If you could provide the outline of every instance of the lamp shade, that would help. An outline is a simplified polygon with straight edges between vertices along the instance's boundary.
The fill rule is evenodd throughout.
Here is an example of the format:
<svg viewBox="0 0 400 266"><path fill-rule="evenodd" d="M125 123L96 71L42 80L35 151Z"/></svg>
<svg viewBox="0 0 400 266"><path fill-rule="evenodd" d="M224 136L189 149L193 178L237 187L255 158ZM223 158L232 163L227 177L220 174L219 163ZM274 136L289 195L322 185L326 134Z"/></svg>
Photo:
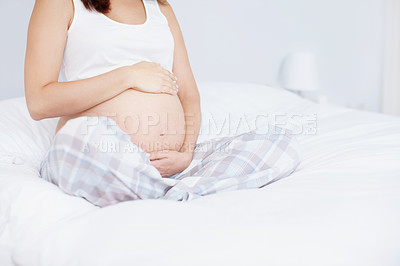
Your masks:
<svg viewBox="0 0 400 266"><path fill-rule="evenodd" d="M280 80L283 87L289 90L298 91L314 91L319 89L319 83L317 65L316 58L314 54L310 53L292 53L287 56L284 60L281 69L280 76Z"/></svg>

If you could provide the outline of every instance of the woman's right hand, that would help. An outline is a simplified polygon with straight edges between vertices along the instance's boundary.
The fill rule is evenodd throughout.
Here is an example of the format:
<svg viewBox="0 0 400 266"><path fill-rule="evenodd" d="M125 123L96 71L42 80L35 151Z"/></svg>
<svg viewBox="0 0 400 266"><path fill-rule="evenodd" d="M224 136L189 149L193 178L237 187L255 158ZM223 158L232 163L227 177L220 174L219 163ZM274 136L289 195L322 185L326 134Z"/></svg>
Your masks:
<svg viewBox="0 0 400 266"><path fill-rule="evenodd" d="M169 71L163 68L159 63L155 63L146 61L142 61L138 63L127 67L128 71L127 72L128 78L127 76L128 84L129 88L148 93L164 93L174 95L176 95L178 91L177 79L175 75Z"/></svg>

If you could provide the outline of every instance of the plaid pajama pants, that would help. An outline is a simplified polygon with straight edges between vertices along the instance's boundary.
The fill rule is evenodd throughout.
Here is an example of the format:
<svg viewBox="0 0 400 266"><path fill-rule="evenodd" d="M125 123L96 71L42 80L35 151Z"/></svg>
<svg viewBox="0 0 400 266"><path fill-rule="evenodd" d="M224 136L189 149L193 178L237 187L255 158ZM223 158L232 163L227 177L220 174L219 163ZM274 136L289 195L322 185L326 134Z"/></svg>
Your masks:
<svg viewBox="0 0 400 266"><path fill-rule="evenodd" d="M123 132L112 119L105 117L90 117L84 116L67 121L66 125L55 135L53 142L40 167L40 174L42 178L57 185L63 191L68 194L83 198L97 206L105 206L128 200L149 199L166 199L180 201L186 201L214 193L241 189L260 188L270 183L290 175L300 163L300 159L297 142L290 132L277 127L264 127L235 136L210 140L196 145L192 162L184 171L167 178L162 178L157 169L150 164L149 156L143 150L131 142L130 136Z"/></svg>

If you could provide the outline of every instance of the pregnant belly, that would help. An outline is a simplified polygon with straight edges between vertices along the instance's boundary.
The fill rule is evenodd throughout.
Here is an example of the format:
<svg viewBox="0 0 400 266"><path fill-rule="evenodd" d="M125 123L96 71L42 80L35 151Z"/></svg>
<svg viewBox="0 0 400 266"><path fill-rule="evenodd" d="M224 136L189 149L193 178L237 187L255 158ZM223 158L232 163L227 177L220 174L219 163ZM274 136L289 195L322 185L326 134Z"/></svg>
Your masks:
<svg viewBox="0 0 400 266"><path fill-rule="evenodd" d="M143 93L135 90L128 90L110 99L85 111L75 115L62 117L57 126L56 133L70 119L82 116L104 116L113 119L124 132L130 135L132 142L147 152L163 150L179 150L183 143L185 136L185 122L183 109L180 101L177 95Z"/></svg>

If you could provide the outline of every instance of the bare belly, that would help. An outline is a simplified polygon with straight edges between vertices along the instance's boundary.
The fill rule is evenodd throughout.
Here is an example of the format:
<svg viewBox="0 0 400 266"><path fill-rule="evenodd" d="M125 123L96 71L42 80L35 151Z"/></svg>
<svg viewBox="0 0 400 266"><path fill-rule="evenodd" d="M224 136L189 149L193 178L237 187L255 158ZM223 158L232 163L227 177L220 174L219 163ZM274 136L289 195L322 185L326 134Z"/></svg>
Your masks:
<svg viewBox="0 0 400 266"><path fill-rule="evenodd" d="M185 136L185 119L183 109L180 101L177 95L143 93L135 90L128 90L113 98L76 115L62 117L57 125L56 132L64 126L67 121L74 118L82 116L104 116L113 119L124 132L130 135L132 142L147 152L162 150L179 150L183 143Z"/></svg>

